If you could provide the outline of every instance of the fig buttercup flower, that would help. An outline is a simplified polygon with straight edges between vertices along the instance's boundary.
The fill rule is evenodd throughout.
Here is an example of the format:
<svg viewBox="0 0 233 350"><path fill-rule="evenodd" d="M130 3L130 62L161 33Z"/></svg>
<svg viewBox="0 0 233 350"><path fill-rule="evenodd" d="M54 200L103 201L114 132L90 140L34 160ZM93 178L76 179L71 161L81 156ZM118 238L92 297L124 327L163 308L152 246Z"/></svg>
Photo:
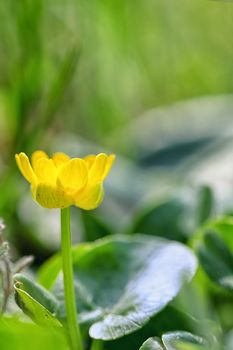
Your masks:
<svg viewBox="0 0 233 350"><path fill-rule="evenodd" d="M72 205L79 207L86 210L90 210L94 209L100 205L103 199L104 193L103 186L103 182L110 170L115 159L115 155L112 154L108 155L101 153L97 155L89 155L84 158L71 158L67 155L63 153L55 153L50 159L45 152L38 150L32 154L31 162L24 152L15 155L17 165L25 179L31 184L31 190L33 198L43 207L48 208L66 208Z"/></svg>

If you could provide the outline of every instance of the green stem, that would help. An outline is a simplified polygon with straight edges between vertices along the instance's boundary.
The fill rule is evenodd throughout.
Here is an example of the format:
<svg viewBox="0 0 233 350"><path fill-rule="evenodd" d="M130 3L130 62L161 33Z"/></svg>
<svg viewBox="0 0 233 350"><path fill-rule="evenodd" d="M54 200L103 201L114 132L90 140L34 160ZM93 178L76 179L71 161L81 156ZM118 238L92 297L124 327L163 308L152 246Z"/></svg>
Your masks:
<svg viewBox="0 0 233 350"><path fill-rule="evenodd" d="M67 322L69 338L72 350L83 350L82 339L77 317L77 312L75 298L75 293L73 281L74 281L73 274L72 258L71 243L70 220L70 208L61 209L61 239L62 261L64 285L65 300L66 308Z"/></svg>
<svg viewBox="0 0 233 350"><path fill-rule="evenodd" d="M90 350L101 350L102 348L103 343L102 340L93 339L92 343L91 348Z"/></svg>

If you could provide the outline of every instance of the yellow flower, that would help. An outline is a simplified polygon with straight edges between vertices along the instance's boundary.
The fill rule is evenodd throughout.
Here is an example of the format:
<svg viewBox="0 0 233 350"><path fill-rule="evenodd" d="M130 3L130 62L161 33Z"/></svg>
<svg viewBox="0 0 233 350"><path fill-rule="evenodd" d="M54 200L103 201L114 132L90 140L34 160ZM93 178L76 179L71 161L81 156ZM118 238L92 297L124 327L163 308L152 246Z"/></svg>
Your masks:
<svg viewBox="0 0 233 350"><path fill-rule="evenodd" d="M103 153L96 155L90 155L84 158L76 158L70 159L65 153L55 153L50 159L44 151L37 151L32 154L31 164L26 154L22 152L15 156L18 167L25 178L31 185L31 190L33 198L42 206L46 208L63 208L75 205L83 209L88 210L94 209L100 205L102 201L104 193L103 188L103 182L110 170L116 155L107 155Z"/></svg>

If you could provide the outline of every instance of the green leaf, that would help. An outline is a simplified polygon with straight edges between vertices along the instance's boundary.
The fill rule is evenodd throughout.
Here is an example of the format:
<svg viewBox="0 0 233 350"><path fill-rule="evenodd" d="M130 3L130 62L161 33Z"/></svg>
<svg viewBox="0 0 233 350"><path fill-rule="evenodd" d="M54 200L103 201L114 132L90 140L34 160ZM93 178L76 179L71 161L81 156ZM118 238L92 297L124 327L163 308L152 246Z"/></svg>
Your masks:
<svg viewBox="0 0 233 350"><path fill-rule="evenodd" d="M46 290L37 284L26 277L20 274L16 274L14 277L15 285L14 283L15 293L15 298L18 305L23 311L37 323L43 325L47 326L51 326L62 327L62 325L55 316L58 308L58 304L54 296Z"/></svg>
<svg viewBox="0 0 233 350"><path fill-rule="evenodd" d="M213 198L213 194L211 188L208 186L202 186L200 189L199 193L197 211L197 221L199 224L199 225L204 223L209 217L211 217L212 212L213 208L214 199Z"/></svg>
<svg viewBox="0 0 233 350"><path fill-rule="evenodd" d="M175 331L177 332L172 332L164 334L162 337L162 341L164 345L166 350L194 350L205 349L205 350L209 349L208 343L201 337L195 335L188 332L180 331Z"/></svg>
<svg viewBox="0 0 233 350"><path fill-rule="evenodd" d="M188 332L182 331L174 331L176 332L171 332L163 334L162 337L162 342L157 338L150 338L145 341L142 346L139 350L202 350L206 349L205 350L209 349L209 345L208 344L203 338Z"/></svg>
<svg viewBox="0 0 233 350"><path fill-rule="evenodd" d="M200 262L205 271L212 280L216 282L222 287L233 291L233 256L224 242L218 235L212 232L207 232L204 237L203 245L200 246L198 250L198 254Z"/></svg>
<svg viewBox="0 0 233 350"><path fill-rule="evenodd" d="M109 227L93 214L92 212L83 210L81 211L81 215L84 231L84 235L85 241L93 241L95 240L111 234L112 233Z"/></svg>
<svg viewBox="0 0 233 350"><path fill-rule="evenodd" d="M224 218L211 223L210 223L202 229L198 236L195 238L194 245L198 255L200 263L204 270L211 280L221 286L221 287L230 291L233 291L233 222L232 218Z"/></svg>
<svg viewBox="0 0 233 350"><path fill-rule="evenodd" d="M0 328L1 350L25 350L27 347L31 350L50 350L54 349L59 350L67 350L68 348L67 340L62 328L50 327L43 327L30 323L21 321L14 317L1 317L0 322Z"/></svg>
<svg viewBox="0 0 233 350"><path fill-rule="evenodd" d="M59 254L55 254L50 258L39 268L38 273L38 278L37 280L39 284L48 289L50 289L54 283L55 280L61 269L61 262Z"/></svg>
<svg viewBox="0 0 233 350"><path fill-rule="evenodd" d="M196 269L196 260L192 253L182 244L144 235L125 236L121 235L116 235L99 240L94 243L77 247L73 255L74 261L75 287L80 321L84 324L90 324L90 336L97 339L108 340L119 338L143 327L149 320L169 303L178 293L184 282L191 279ZM60 303L60 317L65 317L62 275L60 274L53 288L54 293Z"/></svg>
<svg viewBox="0 0 233 350"><path fill-rule="evenodd" d="M136 215L133 223L129 230L129 233L139 232L150 235L154 235L182 242L186 242L196 229L211 216L214 203L213 202L213 197L211 189L207 186L202 186L194 189L190 189L186 187L179 190L179 192L163 198L145 207L139 209L138 213Z"/></svg>
<svg viewBox="0 0 233 350"><path fill-rule="evenodd" d="M217 231L219 235L227 246L233 255L233 217L231 216L227 216L220 219L215 221L216 222L211 223L210 227L211 227Z"/></svg>
<svg viewBox="0 0 233 350"><path fill-rule="evenodd" d="M104 350L116 350L121 349L134 350L139 348L144 341L153 335L160 337L164 332L168 332L175 331L179 329L190 332L194 332L201 336L206 334L206 327L203 321L196 320L188 314L185 313L170 305L168 305L161 311L157 314L147 323L139 330L133 333L113 341L105 342ZM203 333L198 332L200 331L203 332Z"/></svg>
<svg viewBox="0 0 233 350"><path fill-rule="evenodd" d="M188 190L185 188L178 193L164 198L141 209L136 215L132 226L129 230L129 233L139 232L150 235L154 235L182 242L185 242L190 235L195 231L199 224L200 218L199 209L201 200L197 192Z"/></svg>
<svg viewBox="0 0 233 350"><path fill-rule="evenodd" d="M155 338L150 338L146 340L140 348L139 350L162 350L164 349L159 339L154 337Z"/></svg>
<svg viewBox="0 0 233 350"><path fill-rule="evenodd" d="M130 229L130 233L141 232L150 235L154 235L183 242L185 241L186 231L184 223L185 218L188 216L188 207L183 199L178 197L174 197L165 199L152 205L145 208L137 215L133 224Z"/></svg>
<svg viewBox="0 0 233 350"><path fill-rule="evenodd" d="M61 271L61 265L62 267L60 253L57 253L50 258L39 268L38 273L38 283L47 289L50 289L54 284L60 271ZM82 243L77 246L72 247L72 251L73 259L74 262L81 258L81 256L85 254L92 247L87 243Z"/></svg>

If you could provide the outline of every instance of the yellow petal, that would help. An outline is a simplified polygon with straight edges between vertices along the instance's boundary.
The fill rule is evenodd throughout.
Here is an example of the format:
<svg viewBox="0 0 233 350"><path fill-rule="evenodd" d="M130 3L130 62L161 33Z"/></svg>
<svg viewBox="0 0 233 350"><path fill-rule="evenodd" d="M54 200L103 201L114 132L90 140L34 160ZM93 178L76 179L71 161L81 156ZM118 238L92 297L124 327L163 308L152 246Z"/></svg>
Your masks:
<svg viewBox="0 0 233 350"><path fill-rule="evenodd" d="M45 182L54 185L56 184L57 174L57 169L54 164L52 160L50 159L43 158L39 158L35 163L34 166L34 171L36 175L38 178L39 182Z"/></svg>
<svg viewBox="0 0 233 350"><path fill-rule="evenodd" d="M33 153L31 159L33 169L34 168L36 161L41 158L47 158L47 159L49 158L47 154L43 151L39 150L37 151L36 151Z"/></svg>
<svg viewBox="0 0 233 350"><path fill-rule="evenodd" d="M85 210L92 210L96 208L100 205L102 201L104 196L104 192L103 188L102 183L84 190L79 194L76 197L75 205Z"/></svg>
<svg viewBox="0 0 233 350"><path fill-rule="evenodd" d="M22 174L28 182L34 185L37 183L37 179L35 174L32 168L29 160L25 153L21 152L20 154L16 154L15 156L16 162Z"/></svg>
<svg viewBox="0 0 233 350"><path fill-rule="evenodd" d="M90 170L90 169L94 163L95 159L96 159L96 155L89 155L85 157L84 156L84 160L87 166L88 170Z"/></svg>
<svg viewBox="0 0 233 350"><path fill-rule="evenodd" d="M87 183L88 177L87 167L84 160L79 158L74 158L69 161L60 167L58 171L57 185L60 186L66 191L70 193L73 193L78 191L85 187Z"/></svg>
<svg viewBox="0 0 233 350"><path fill-rule="evenodd" d="M116 157L115 156L114 154L110 154L107 159L106 166L105 164L105 169L104 171L102 180L104 180L107 176L110 171L112 166L114 162Z"/></svg>
<svg viewBox="0 0 233 350"><path fill-rule="evenodd" d="M33 197L42 207L51 209L54 208L64 208L68 207L73 204L74 204L73 200L61 189L55 187L45 183L44 184L40 184L32 191Z"/></svg>
<svg viewBox="0 0 233 350"><path fill-rule="evenodd" d="M103 181L109 172L113 163L114 159L115 159L115 155L113 155L107 156L106 154L102 153L101 153L97 155L91 168L89 172L89 184L92 185L97 184Z"/></svg>
<svg viewBox="0 0 233 350"><path fill-rule="evenodd" d="M52 157L52 159L55 165L56 166L58 167L67 162L70 160L70 157L64 153L60 152L55 153Z"/></svg>

